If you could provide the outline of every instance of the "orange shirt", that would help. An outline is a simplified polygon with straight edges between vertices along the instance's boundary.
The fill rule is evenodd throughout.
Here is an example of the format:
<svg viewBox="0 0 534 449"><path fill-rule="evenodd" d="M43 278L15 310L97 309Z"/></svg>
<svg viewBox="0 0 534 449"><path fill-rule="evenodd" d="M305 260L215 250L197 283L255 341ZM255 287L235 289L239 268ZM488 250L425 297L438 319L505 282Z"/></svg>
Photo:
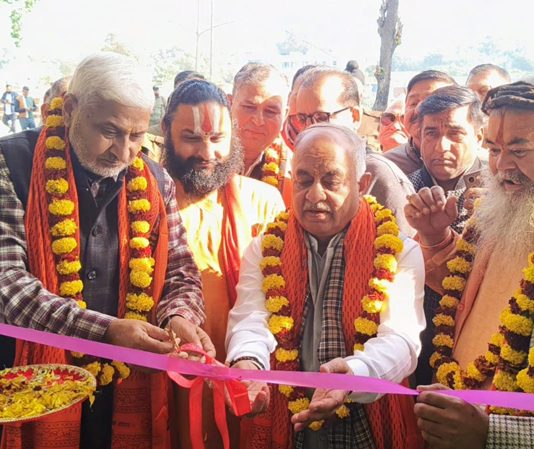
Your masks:
<svg viewBox="0 0 534 449"><path fill-rule="evenodd" d="M519 287L523 269L527 261L503 261L502 256L492 248L484 247L479 247L456 314L455 343L453 350L453 356L463 367L487 351L487 346L491 336L498 331L500 320L500 315L507 305L510 298ZM448 273L445 263L454 256L456 243L460 236L454 233L450 239L437 247L433 248L422 248L425 260L426 276L426 283L435 290L442 293L441 281Z"/></svg>
<svg viewBox="0 0 534 449"><path fill-rule="evenodd" d="M186 195L181 184L176 181L178 209L187 232L188 243L202 278L206 317L204 328L214 343L218 360L224 361L226 357L224 344L230 303L220 251L222 243L222 229L225 204L223 191L215 191L200 199L192 199ZM242 208L246 216L246 223L242 223L242 235L248 238L240 251L244 251L252 239L264 231L266 225L272 221L279 212L285 209L281 196L277 189L267 184L248 177L238 176L238 183ZM180 420L177 424L179 441L173 442L175 448L186 449L190 448L188 413L189 401L187 390L177 389L175 395ZM211 393L205 390L202 405L203 410L204 432L206 436L206 448L218 449L223 447L214 420ZM232 448L236 447L239 436L239 422L229 415L228 422Z"/></svg>
<svg viewBox="0 0 534 449"><path fill-rule="evenodd" d="M215 191L201 199L192 199L186 196L181 185L177 182L177 196L178 208L187 232L188 243L202 278L205 307L207 317L204 328L215 344L218 359L225 361L224 341L226 332L227 318L230 307L225 278L219 253L222 242L222 227L224 207L223 196L220 191ZM275 188L265 183L247 177L239 176L238 184L241 192L242 208L246 215L247 221L242 227L251 231L242 233L249 239L241 249L243 251L253 237L260 234L268 223L272 221L279 212L285 209L281 196Z"/></svg>

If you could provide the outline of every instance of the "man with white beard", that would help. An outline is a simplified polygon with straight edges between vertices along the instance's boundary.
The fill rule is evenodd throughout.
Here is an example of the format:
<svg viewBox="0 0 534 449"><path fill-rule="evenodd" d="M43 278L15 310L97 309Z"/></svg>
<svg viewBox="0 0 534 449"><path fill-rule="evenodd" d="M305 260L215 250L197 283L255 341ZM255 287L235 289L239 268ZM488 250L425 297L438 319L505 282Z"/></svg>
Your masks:
<svg viewBox="0 0 534 449"><path fill-rule="evenodd" d="M534 448L534 418L521 416L518 410L489 408L489 415L485 409L432 391L446 388L463 389L491 389L534 393L534 341L532 337L534 312L534 179L534 84L519 82L491 89L482 107L489 117L485 143L489 150L489 173L486 180L488 193L460 238L450 227L457 215L457 200L453 197L446 199L441 187L424 188L410 198L405 210L407 220L417 231L425 259L427 284L444 295L434 319L436 334L433 341L436 350L430 360L439 384L421 387L415 410L423 436L434 449Z"/></svg>

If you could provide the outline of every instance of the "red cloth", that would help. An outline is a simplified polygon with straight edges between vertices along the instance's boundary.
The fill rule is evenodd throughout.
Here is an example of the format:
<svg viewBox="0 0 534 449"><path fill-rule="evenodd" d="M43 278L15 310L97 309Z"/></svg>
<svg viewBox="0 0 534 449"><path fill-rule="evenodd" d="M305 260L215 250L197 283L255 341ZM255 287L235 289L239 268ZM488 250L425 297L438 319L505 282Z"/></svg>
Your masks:
<svg viewBox="0 0 534 449"><path fill-rule="evenodd" d="M344 239L345 261L345 278L343 296L343 327L347 354L352 354L355 336L354 320L362 312L360 300L367 290L367 285L373 271L374 243L376 232L373 213L367 203L362 199L358 214L352 221ZM413 398L406 396L394 396L388 395L373 403L365 406L368 419L377 449L418 449L423 447L422 439L417 428L413 408ZM272 386L270 407L266 413L251 419L242 420L241 447L253 449L291 449L293 445L293 432L286 398ZM282 255L282 272L285 279L287 292L294 324L293 332L294 338L299 335L302 324L305 297L308 283L307 251L304 240L304 232L293 215L291 215L285 237Z"/></svg>
<svg viewBox="0 0 534 449"><path fill-rule="evenodd" d="M243 224L248 222L241 203L237 176L233 176L224 188L224 197L225 203L222 227L221 261L225 271L228 295L231 308L235 304L236 298L236 286L238 282L241 258L244 249L243 246L251 239L242 234L245 232Z"/></svg>
<svg viewBox="0 0 534 449"><path fill-rule="evenodd" d="M136 449L170 449L170 439L168 424L168 382L165 374L146 374L133 371L130 376L115 387L112 449L125 449L130 441L136 441ZM58 276L54 267L56 263L52 250L48 209L48 195L45 190L46 130L39 137L35 150L25 224L26 229L30 272L42 282L45 288L55 294L59 293ZM22 449L28 447L36 449L46 449L60 447L66 449L78 449L80 438L81 404L28 424L5 425L1 449ZM166 209L155 179L146 164L143 175L148 181L147 194L152 206L151 211L144 216L150 222L153 235L157 240L153 256L156 262L153 277L153 296L156 303L161 296L166 272L168 249L168 231ZM119 316L124 316L126 295L128 287L129 237L129 223L127 207L126 190L125 185L120 193L118 210L119 224L120 281L119 286ZM42 363L69 363L67 353L63 350L18 340L15 365ZM74 216L78 227L75 237L79 243L79 225L78 200L69 147L65 151L70 198L75 204ZM156 304L152 312L152 320L155 316ZM132 404L137 404L136 408L132 409ZM79 246L76 251L79 256Z"/></svg>

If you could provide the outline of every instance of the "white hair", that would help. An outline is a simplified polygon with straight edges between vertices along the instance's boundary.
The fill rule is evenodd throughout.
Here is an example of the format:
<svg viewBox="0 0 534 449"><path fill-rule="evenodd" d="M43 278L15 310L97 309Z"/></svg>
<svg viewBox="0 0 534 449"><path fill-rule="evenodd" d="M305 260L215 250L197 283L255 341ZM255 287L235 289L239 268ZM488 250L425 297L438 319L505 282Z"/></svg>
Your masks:
<svg viewBox="0 0 534 449"><path fill-rule="evenodd" d="M326 131L330 130L340 134L344 138L348 145L347 149L355 168L356 179L358 182L366 171L366 141L360 137L351 129L345 126L337 124L324 122L311 125L300 133L298 135L295 142L295 153L298 153L298 144L308 133L322 128ZM292 159L295 161L296 157Z"/></svg>
<svg viewBox="0 0 534 449"><path fill-rule="evenodd" d="M498 253L502 259L509 263L516 258L518 262L524 261L534 245L534 183L525 184L523 191L514 193L506 192L502 184L502 177L498 175L493 175L489 170L483 175L484 185L489 191L475 212L476 227L480 234L479 246L495 247L494 251Z"/></svg>
<svg viewBox="0 0 534 449"><path fill-rule="evenodd" d="M153 107L154 97L151 87L151 80L145 68L138 64L135 60L120 54L109 52L100 52L86 57L76 68L69 85L67 92L75 97L80 105L89 106L102 101L113 101L125 106L151 110Z"/></svg>
<svg viewBox="0 0 534 449"><path fill-rule="evenodd" d="M254 62L250 62L246 64L238 71L234 77L234 81L232 95L235 96L237 91L244 85L257 85L272 79L279 81L279 87L283 92L282 97L286 98L289 92L289 88L288 81L285 75L272 65Z"/></svg>

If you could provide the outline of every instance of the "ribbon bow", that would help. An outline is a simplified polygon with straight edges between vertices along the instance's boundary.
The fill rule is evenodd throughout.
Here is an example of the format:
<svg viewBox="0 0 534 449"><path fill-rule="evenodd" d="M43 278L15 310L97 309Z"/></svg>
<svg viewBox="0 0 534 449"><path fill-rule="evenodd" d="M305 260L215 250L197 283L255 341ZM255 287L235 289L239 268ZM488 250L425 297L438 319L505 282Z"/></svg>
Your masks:
<svg viewBox="0 0 534 449"><path fill-rule="evenodd" d="M210 382L213 393L214 403L214 415L216 424L224 445L224 449L229 449L230 443L226 417L225 394L227 394L230 399L233 411L236 416L241 416L251 412L251 407L246 386L237 380L218 380L212 379ZM190 436L193 449L205 449L202 428L202 405L202 397L205 378L200 377L190 380L176 372L168 371L167 374L170 379L181 387L189 389ZM177 350L191 354L199 355L205 358L205 364L215 366L220 366L224 367L224 365L208 355L204 350L193 344L184 344Z"/></svg>

